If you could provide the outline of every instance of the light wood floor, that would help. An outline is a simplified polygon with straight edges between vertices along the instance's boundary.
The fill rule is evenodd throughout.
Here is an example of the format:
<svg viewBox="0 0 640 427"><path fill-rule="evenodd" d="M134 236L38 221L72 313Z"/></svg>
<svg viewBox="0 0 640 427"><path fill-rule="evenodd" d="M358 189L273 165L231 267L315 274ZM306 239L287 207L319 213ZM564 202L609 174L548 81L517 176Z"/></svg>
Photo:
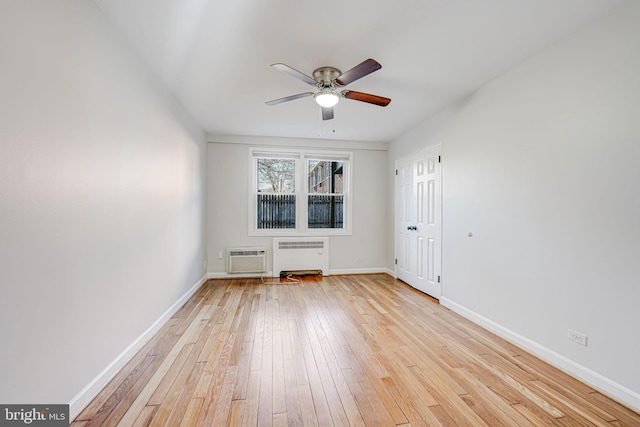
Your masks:
<svg viewBox="0 0 640 427"><path fill-rule="evenodd" d="M452 312L422 294L384 274L306 278L299 284L263 285L259 279L210 280L192 298L78 416L72 426L214 426L235 425L258 426L282 425L451 426L533 426L552 425L585 426L640 426L639 415Z"/></svg>

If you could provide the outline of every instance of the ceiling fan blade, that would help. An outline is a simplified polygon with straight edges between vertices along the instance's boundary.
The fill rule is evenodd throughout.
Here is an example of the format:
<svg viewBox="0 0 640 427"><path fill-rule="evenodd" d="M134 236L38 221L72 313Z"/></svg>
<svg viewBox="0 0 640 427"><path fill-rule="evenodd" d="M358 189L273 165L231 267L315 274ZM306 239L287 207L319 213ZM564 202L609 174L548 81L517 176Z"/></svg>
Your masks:
<svg viewBox="0 0 640 427"><path fill-rule="evenodd" d="M285 97L269 101L264 104L271 106L290 101L306 97L312 96L314 92L304 92L306 93L302 93Z"/></svg>
<svg viewBox="0 0 640 427"><path fill-rule="evenodd" d="M325 120L330 120L334 118L334 111L333 107L322 107L322 119Z"/></svg>
<svg viewBox="0 0 640 427"><path fill-rule="evenodd" d="M340 75L340 77L336 79L336 83L342 86L345 86L381 68L381 64L376 61L372 59L368 59L357 65L351 69Z"/></svg>
<svg viewBox="0 0 640 427"><path fill-rule="evenodd" d="M350 99L369 103L384 107L388 105L391 101L391 99L375 95L355 91L345 90L341 92L343 97Z"/></svg>
<svg viewBox="0 0 640 427"><path fill-rule="evenodd" d="M311 77L282 63L278 63L270 65L274 68L280 71L288 74L300 80L313 86L317 86L317 81Z"/></svg>

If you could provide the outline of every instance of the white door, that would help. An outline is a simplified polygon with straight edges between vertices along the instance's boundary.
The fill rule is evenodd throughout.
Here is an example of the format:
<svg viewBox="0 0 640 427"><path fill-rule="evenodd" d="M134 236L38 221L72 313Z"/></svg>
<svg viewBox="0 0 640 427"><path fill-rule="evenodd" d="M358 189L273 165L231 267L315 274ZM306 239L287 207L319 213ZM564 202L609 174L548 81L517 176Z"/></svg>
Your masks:
<svg viewBox="0 0 640 427"><path fill-rule="evenodd" d="M396 278L412 284L415 280L414 266L411 265L411 260L415 258L415 254L412 253L415 248L411 241L413 224L415 220L412 215L414 211L413 182L413 172L411 159L404 159L396 161L396 192L395 196L396 204L396 231L395 248Z"/></svg>
<svg viewBox="0 0 640 427"><path fill-rule="evenodd" d="M396 277L422 292L439 299L441 295L441 180L440 144L420 151L408 157L396 161L396 240L395 244L396 260Z"/></svg>

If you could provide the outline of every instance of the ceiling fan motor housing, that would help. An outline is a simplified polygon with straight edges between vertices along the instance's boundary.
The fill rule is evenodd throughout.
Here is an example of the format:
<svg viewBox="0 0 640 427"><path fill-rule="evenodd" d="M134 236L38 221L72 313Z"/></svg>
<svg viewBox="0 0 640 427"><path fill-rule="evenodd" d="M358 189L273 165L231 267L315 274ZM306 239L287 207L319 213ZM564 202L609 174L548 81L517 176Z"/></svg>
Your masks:
<svg viewBox="0 0 640 427"><path fill-rule="evenodd" d="M335 80L340 77L342 73L339 69L332 67L326 66L315 69L313 73L313 77L318 83L322 87L331 87L336 85Z"/></svg>

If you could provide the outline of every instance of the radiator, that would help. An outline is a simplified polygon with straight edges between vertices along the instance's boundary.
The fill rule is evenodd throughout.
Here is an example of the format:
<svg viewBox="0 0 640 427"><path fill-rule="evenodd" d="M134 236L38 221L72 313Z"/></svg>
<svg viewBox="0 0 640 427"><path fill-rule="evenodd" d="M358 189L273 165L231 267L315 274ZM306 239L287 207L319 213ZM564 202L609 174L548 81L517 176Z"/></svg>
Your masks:
<svg viewBox="0 0 640 427"><path fill-rule="evenodd" d="M318 270L322 271L323 276L329 276L329 238L324 237L320 238L273 238L273 277L278 277L281 271L303 271Z"/></svg>
<svg viewBox="0 0 640 427"><path fill-rule="evenodd" d="M267 249L263 247L261 248L231 248L227 249L227 269L228 273L253 273L266 271L266 257Z"/></svg>

